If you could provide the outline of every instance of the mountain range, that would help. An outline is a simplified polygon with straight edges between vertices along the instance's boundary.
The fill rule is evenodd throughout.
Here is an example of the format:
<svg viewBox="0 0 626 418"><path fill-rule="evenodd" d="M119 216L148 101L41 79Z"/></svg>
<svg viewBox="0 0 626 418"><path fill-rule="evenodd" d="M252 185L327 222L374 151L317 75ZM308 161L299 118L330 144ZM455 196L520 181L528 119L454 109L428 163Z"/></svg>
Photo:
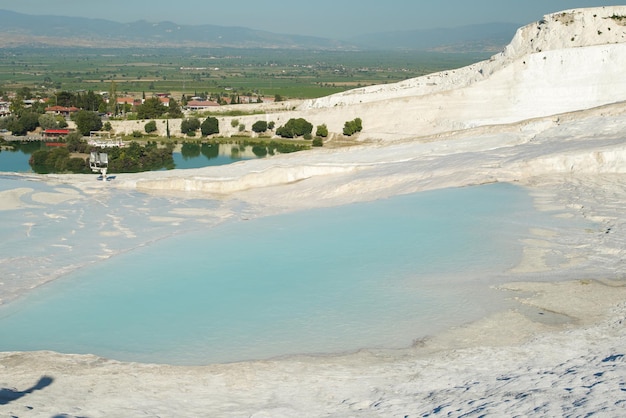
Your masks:
<svg viewBox="0 0 626 418"><path fill-rule="evenodd" d="M496 23L437 29L374 33L341 40L318 37L276 33L246 28L211 25L184 25L166 21L156 23L142 20L131 23L121 23L108 20L58 16L28 15L0 9L0 47L36 46L95 47L217 47L346 50L378 49L383 50L403 49L408 50L477 51L492 51L502 49L513 37L520 25L513 23Z"/></svg>

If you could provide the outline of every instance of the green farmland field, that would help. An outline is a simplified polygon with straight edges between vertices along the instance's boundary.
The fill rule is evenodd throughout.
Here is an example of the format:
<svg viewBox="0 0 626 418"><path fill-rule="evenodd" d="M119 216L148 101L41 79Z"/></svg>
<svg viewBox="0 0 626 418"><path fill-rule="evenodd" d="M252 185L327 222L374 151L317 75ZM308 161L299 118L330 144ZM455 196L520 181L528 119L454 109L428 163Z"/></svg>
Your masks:
<svg viewBox="0 0 626 418"><path fill-rule="evenodd" d="M315 98L361 86L394 82L434 72L461 67L488 58L488 54L462 54L395 51L391 52L373 51L351 52L256 49L101 49L79 48L0 48L0 91L14 91L25 87L44 96L59 91L108 91L114 81L118 92L136 95L169 92L176 96L205 94L254 94L268 96L279 95L286 98Z"/></svg>

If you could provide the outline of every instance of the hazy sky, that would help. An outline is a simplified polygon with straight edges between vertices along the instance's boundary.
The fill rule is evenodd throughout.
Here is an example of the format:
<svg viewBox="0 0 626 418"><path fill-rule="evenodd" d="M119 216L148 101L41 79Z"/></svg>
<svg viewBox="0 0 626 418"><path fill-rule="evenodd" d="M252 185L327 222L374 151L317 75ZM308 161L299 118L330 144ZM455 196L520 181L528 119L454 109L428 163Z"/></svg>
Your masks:
<svg viewBox="0 0 626 418"><path fill-rule="evenodd" d="M181 24L212 24L226 26L240 26L280 33L310 35L333 38L347 38L353 35L398 30L428 29L439 27L455 27L470 24L496 22L517 23L521 25L539 20L544 14L572 8L591 7L615 4L604 1L540 0L320 0L184 0L180 1L172 0L0 0L0 9L29 14L75 16L106 19L121 22L131 22L143 19L153 22L170 21Z"/></svg>

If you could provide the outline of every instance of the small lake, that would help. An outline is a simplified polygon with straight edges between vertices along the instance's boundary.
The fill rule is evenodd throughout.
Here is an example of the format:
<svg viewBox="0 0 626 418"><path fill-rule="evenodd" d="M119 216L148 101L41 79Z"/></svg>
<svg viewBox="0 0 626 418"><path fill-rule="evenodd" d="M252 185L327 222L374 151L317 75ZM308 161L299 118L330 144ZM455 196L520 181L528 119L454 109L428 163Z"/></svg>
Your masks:
<svg viewBox="0 0 626 418"><path fill-rule="evenodd" d="M183 144L176 147L173 153L175 168L180 169L202 168L203 167L224 165L239 161L264 157L267 153L265 149L260 149L250 146L244 146L236 144ZM8 148L3 148L0 152L0 172L32 173L33 171L29 164L29 160L32 153L42 148L45 148L45 143L38 141L31 141L33 142L14 143L14 149Z"/></svg>
<svg viewBox="0 0 626 418"><path fill-rule="evenodd" d="M506 183L464 188L439 190L337 207L317 209L245 221L236 219L208 229L196 223L192 230L142 245L126 237L117 244L134 246L113 258L81 268L0 308L0 351L51 350L68 353L91 353L119 360L194 365L269 358L295 354L339 353L367 348L402 348L421 338L481 317L509 304L491 285L512 280L507 272L522 257L521 241L530 229L564 222L563 227L582 227L537 211L526 190ZM108 212L139 237L153 230L146 209L165 211L151 214L165 216L169 206L178 204L132 192L113 191L105 203L89 200L67 203L67 210L92 220L105 218ZM64 216L31 228L36 237L29 251L33 255L76 264L81 253L99 252L99 244L109 236L66 233L76 221L70 212L58 212ZM17 221L3 225L2 253L19 260L25 245L21 211L6 213ZM207 210L220 203L207 202ZM45 189L46 184L29 186ZM52 258L50 251L61 255Z"/></svg>
<svg viewBox="0 0 626 418"><path fill-rule="evenodd" d="M258 158L265 156L260 152L255 153L252 146L243 146L236 144L189 144L185 143L176 147L173 153L175 168L182 169L200 168L210 166L228 165L234 162Z"/></svg>

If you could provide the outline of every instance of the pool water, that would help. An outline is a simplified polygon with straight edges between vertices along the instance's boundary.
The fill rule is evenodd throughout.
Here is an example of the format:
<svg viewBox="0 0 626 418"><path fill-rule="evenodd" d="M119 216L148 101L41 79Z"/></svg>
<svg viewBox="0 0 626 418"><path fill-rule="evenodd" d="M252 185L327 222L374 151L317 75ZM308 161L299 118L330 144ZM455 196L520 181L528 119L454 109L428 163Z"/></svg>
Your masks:
<svg viewBox="0 0 626 418"><path fill-rule="evenodd" d="M19 300L0 308L0 351L51 350L68 353L91 353L120 360L192 365L268 358L286 355L346 352L363 348L402 348L420 338L480 317L503 306L504 302L489 286L502 280L521 257L520 239L530 227L547 221L548 215L536 212L525 189L503 183L484 186L432 191L368 202L229 223L160 240L82 269L35 290Z"/></svg>
<svg viewBox="0 0 626 418"><path fill-rule="evenodd" d="M207 144L197 145L191 144L185 148L176 150L173 153L174 167L178 169L187 169L230 164L239 161L258 158L252 151L252 146L243 147L233 144ZM14 144L17 149L11 149L7 148L0 151L0 172L32 173L33 171L29 163L30 155L35 151L45 146L41 141L34 141L29 143L24 143Z"/></svg>

